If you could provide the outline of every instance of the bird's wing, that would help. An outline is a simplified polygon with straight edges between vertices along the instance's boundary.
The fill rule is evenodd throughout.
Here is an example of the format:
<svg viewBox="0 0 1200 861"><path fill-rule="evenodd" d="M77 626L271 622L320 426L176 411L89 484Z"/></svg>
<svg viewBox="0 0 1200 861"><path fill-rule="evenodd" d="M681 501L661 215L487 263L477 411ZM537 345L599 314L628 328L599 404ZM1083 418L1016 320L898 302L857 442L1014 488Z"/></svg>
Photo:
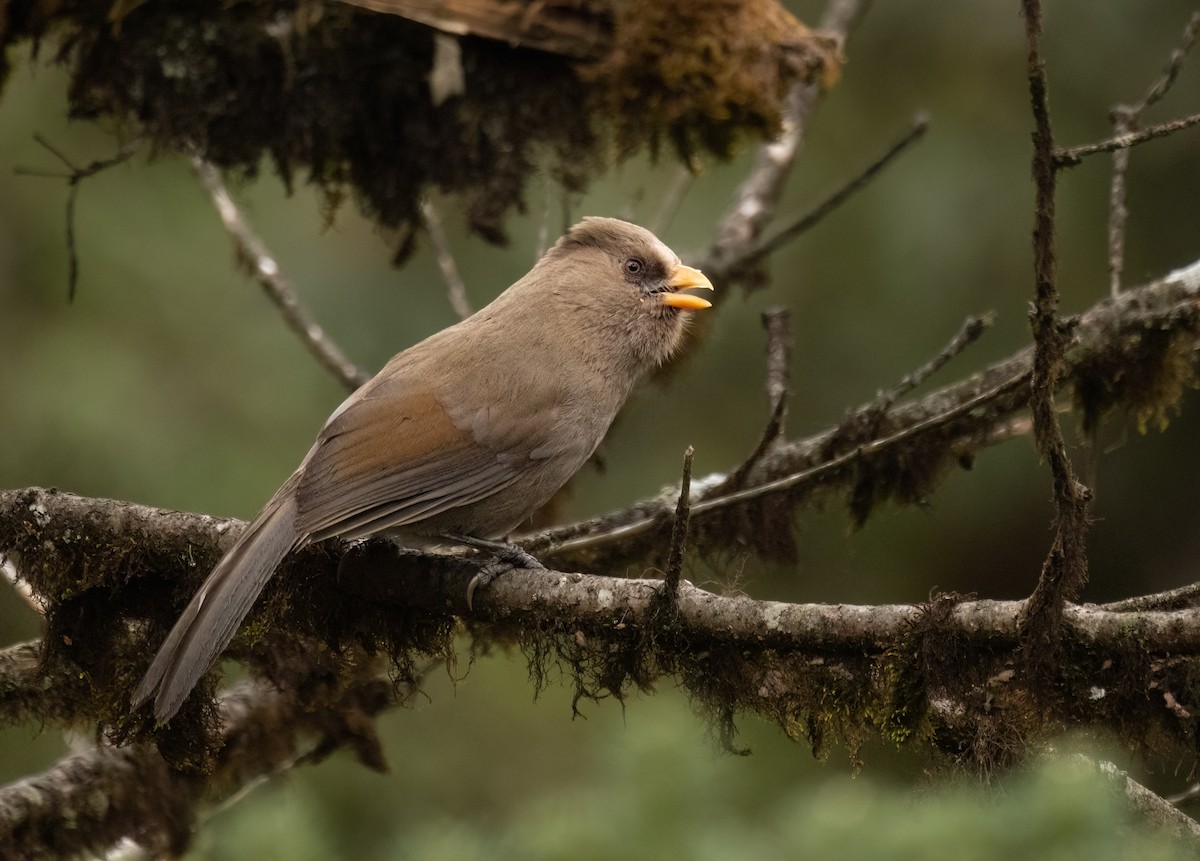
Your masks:
<svg viewBox="0 0 1200 861"><path fill-rule="evenodd" d="M361 537L386 529L402 527L486 498L507 486L519 476L520 461L527 459L531 440L515 449L481 444L470 430L457 428L432 392L406 393L393 391L366 392L351 399L327 424L302 467L297 492L297 527L314 541L334 536Z"/></svg>

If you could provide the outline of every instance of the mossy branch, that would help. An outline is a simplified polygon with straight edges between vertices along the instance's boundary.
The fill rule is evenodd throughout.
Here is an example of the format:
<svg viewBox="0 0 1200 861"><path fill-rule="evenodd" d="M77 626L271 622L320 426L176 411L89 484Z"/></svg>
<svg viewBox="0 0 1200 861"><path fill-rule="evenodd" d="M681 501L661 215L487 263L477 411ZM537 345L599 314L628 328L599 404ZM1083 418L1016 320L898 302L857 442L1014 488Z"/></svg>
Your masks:
<svg viewBox="0 0 1200 861"><path fill-rule="evenodd" d="M0 792L0 841L39 816L61 815L87 788L129 801L139 816L148 845L170 845L187 825L172 804L181 795L168 786L137 803L132 785L150 775L185 788L184 798L221 798L250 778L347 744L371 767L385 767L374 738L373 716L394 700L370 651L391 653L408 694L415 686L421 654L442 650L459 616L476 640L515 642L526 652L539 687L559 667L576 687L577 697L622 696L669 676L688 690L723 738L733 739L735 715L759 714L820 753L841 742L854 757L862 744L879 735L985 771L1020 760L1027 749L1068 726L1112 734L1139 751L1174 749L1192 742L1192 718L1171 704L1200 700L1200 608L1140 612L1067 604L1063 614L1064 662L1049 682L1059 691L1059 710L1034 709L1042 679L1022 672L1019 660L1021 602L980 601L942 595L929 605L868 606L792 604L717 595L681 581L669 621L660 614L662 581L584 575L567 571L514 570L477 597L475 613L468 616L463 595L476 564L467 559L415 553L384 541L312 548L285 566L231 652L270 684L244 685L220 699L220 718L202 692L164 729L131 720L124 705L157 636L239 526L231 521L32 489L0 493L0 532L20 572L48 602L50 629L34 662L30 643L0 654L4 693L0 711L7 722L39 717L54 723L100 722L120 742L153 737L173 771L137 744L117 751L103 746L32 780L43 788L31 795L27 781ZM82 567L89 570L87 589L78 588ZM110 832L86 831L90 841Z"/></svg>

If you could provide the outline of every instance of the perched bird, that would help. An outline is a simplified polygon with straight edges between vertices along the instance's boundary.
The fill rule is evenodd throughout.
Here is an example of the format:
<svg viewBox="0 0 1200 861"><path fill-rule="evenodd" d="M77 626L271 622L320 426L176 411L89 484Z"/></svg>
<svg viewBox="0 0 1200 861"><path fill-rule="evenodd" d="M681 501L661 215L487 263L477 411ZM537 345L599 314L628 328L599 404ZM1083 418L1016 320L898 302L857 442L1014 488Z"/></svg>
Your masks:
<svg viewBox="0 0 1200 861"><path fill-rule="evenodd" d="M713 287L700 271L681 264L678 256L646 229L615 219L591 217L574 226L523 277L477 313L401 352L333 412L304 460L210 573L165 640L131 699L135 708L151 699L157 720L169 720L228 643L280 562L297 547L332 537L356 539L382 532L420 537L502 539L560 490L594 452L642 372L664 362L680 343L690 311L711 307L709 302L682 290Z"/></svg>

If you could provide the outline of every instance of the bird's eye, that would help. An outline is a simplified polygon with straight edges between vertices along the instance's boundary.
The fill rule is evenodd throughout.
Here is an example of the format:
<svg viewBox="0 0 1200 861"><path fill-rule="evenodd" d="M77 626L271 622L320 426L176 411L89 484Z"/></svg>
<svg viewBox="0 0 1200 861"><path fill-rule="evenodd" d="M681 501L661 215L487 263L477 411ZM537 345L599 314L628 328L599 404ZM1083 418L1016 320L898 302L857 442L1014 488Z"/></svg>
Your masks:
<svg viewBox="0 0 1200 861"><path fill-rule="evenodd" d="M643 271L644 265L642 261L635 258L631 258L626 261L624 265L625 272L629 275L638 275Z"/></svg>

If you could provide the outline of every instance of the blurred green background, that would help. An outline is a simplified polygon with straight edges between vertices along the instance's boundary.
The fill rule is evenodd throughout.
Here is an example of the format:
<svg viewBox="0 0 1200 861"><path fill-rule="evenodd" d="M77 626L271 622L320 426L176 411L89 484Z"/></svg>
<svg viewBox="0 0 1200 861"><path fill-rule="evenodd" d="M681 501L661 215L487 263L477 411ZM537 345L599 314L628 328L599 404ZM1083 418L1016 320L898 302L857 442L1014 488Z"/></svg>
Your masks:
<svg viewBox="0 0 1200 861"><path fill-rule="evenodd" d="M866 165L924 109L933 117L927 137L863 193L772 259L772 286L750 297L727 290L708 341L668 388L644 386L605 445L608 469L577 481L572 514L585 517L648 495L676 479L683 448L695 445L697 474L735 467L756 443L764 419L762 310L778 304L792 309L795 340L790 434L818 431L937 352L968 314L997 311L996 327L932 382L954 380L1026 344L1031 280L1028 104L1023 26L1016 3L875 5L850 41L844 78L820 107L780 210L797 214ZM20 63L0 99L0 487L39 485L165 507L250 517L296 464L343 392L287 332L257 287L234 269L229 239L183 159L136 159L83 183L75 223L81 274L75 303L66 300L65 182L14 174L14 168L61 169L31 137L38 131L80 164L113 154L112 130L65 121L65 78L45 45L39 63ZM910 856L880 837L941 816L968 825L937 838L965 850L945 857L980 858L992 839L970 824L974 800L919 805L914 817L901 787L918 783L928 764L921 756L877 746L856 781L844 754L822 763L755 718L740 722L751 757L722 755L678 691L587 707L587 720L570 720L570 691L554 688L535 703L520 656L488 656L454 683L440 674L415 706L383 719L391 776L372 775L345 757L293 774L220 816L198 846L197 857L662 857L778 857L778 851L818 850L820 834L839 841L843 857ZM799 566L783 572L744 558L729 571L695 571L697 580L738 577L756 598L873 603L923 601L934 588L1016 599L1029 593L1050 540L1050 482L1028 439L983 453L971 471L952 474L922 508L885 508L854 533L838 499L801 515ZM454 320L428 246L403 271L392 270L385 241L347 206L324 232L318 200L303 187L291 198L266 177L236 194L246 213L334 338L363 366L377 369L390 355ZM1098 459L1074 436L1097 493L1087 600L1101 601L1194 582L1200 554L1197 397L1189 395L1166 433L1139 434L1130 421L1110 420ZM1066 0L1048 5L1046 45L1055 131L1060 143L1080 143L1107 136L1109 106L1140 97L1180 38L1190 3L1103 4ZM1200 257L1200 132L1144 145L1131 158L1127 282L1151 279ZM1065 312L1081 311L1107 294L1105 236L1109 161L1101 155L1062 177L1059 199L1060 280ZM549 179L528 189L529 217L511 222L512 245L502 250L465 237L452 200L439 201L473 303L481 306L531 265L543 211L559 211ZM572 211L651 221L678 168L637 159L611 170ZM663 238L685 257L704 248L747 167L750 144L737 162L707 165ZM1059 798L1050 827L1081 835L1119 818L1099 792L1062 790L1072 779L1053 774L1033 780L1003 814L1028 825L1024 803ZM0 783L45 767L65 749L57 732L23 728L0 732ZM0 646L39 635L36 616L0 589ZM1195 112L1200 85L1197 58L1148 121ZM1182 785L1192 761L1165 761L1144 778L1162 789ZM812 24L823 4L795 2L788 6Z"/></svg>

